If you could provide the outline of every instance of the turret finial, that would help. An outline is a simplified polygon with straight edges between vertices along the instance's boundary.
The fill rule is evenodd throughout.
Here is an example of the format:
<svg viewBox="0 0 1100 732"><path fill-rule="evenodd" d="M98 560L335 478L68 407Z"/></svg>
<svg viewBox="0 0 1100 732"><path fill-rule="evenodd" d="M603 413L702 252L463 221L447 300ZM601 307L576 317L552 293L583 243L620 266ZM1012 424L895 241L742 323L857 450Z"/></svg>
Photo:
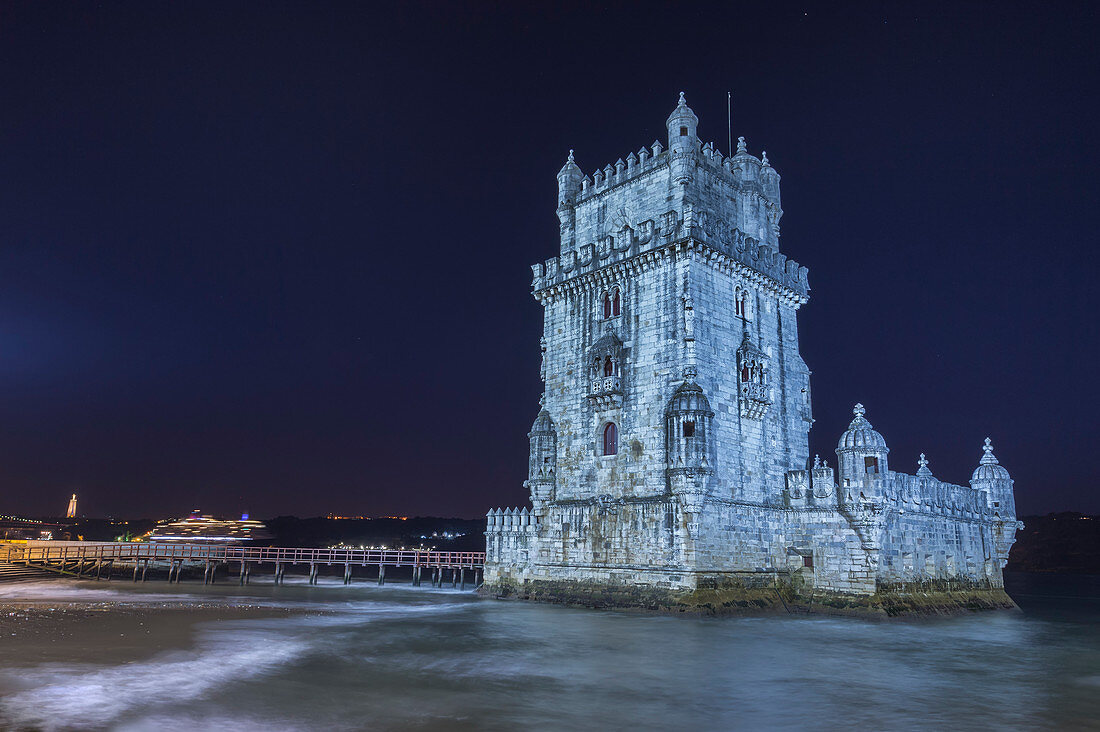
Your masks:
<svg viewBox="0 0 1100 732"><path fill-rule="evenodd" d="M568 155L568 162L575 162L574 159L574 150L570 148Z"/></svg>
<svg viewBox="0 0 1100 732"><path fill-rule="evenodd" d="M682 90L681 92L680 90L679 95L678 105L682 106L687 104L686 103L685 94Z"/></svg>
<svg viewBox="0 0 1100 732"><path fill-rule="evenodd" d="M738 154L747 153L747 147L744 136L738 136L738 142L736 152Z"/></svg>
<svg viewBox="0 0 1100 732"><path fill-rule="evenodd" d="M992 443L990 438L986 437L982 448L984 453L984 454L979 464L987 465L990 464L999 464L998 459L994 456Z"/></svg>
<svg viewBox="0 0 1100 732"><path fill-rule="evenodd" d="M814 469L818 469L822 467L820 458L818 454L815 454L815 456L813 466Z"/></svg>
<svg viewBox="0 0 1100 732"><path fill-rule="evenodd" d="M863 417L865 414L865 407L861 403L857 403L853 409L853 414L857 417Z"/></svg>
<svg viewBox="0 0 1100 732"><path fill-rule="evenodd" d="M763 166L769 166L769 162L768 160L766 151L762 151L762 159L761 161Z"/></svg>

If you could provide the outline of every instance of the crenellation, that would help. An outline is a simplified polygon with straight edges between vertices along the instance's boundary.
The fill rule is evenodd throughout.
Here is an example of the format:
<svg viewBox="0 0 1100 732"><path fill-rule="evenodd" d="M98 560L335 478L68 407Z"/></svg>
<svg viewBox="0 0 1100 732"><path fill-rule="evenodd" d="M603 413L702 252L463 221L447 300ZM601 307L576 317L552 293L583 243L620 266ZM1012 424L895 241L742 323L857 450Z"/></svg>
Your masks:
<svg viewBox="0 0 1100 732"><path fill-rule="evenodd" d="M658 141L585 176L571 153L558 175L561 253L532 268L532 293L545 310L540 374L544 383L542 406L530 432L529 507L488 512L486 584L499 590L522 586L534 596L561 597L569 586L591 593L691 593L718 586L762 602L781 586L795 595L865 597L933 582L988 589L1002 587L1001 571L1017 530L1011 480L988 441L968 487L935 478L923 453L913 475L892 470L885 438L870 425L860 404L837 446L835 467L808 452L813 419L809 369L799 352L797 312L809 299L808 270L779 251L780 179L764 151L758 160L741 137L731 158L696 136L698 120L682 96L668 120L668 147Z"/></svg>

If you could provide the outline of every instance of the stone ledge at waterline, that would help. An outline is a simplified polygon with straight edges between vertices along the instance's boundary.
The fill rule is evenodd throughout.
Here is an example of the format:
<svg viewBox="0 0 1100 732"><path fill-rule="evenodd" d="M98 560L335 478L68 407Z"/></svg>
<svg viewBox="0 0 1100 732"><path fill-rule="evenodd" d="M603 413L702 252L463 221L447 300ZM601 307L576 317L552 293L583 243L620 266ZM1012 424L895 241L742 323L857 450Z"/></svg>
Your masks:
<svg viewBox="0 0 1100 732"><path fill-rule="evenodd" d="M678 590L640 585L599 583L582 581L541 580L518 582L505 580L480 588L481 594L499 599L525 600L599 609L620 609L664 614L721 615L802 614L850 615L883 618L953 615L992 610L1019 610L1003 588L956 582L936 581L881 587L874 595L859 595L817 591L811 594L801 592L789 581L750 582L737 579L703 577L696 590Z"/></svg>

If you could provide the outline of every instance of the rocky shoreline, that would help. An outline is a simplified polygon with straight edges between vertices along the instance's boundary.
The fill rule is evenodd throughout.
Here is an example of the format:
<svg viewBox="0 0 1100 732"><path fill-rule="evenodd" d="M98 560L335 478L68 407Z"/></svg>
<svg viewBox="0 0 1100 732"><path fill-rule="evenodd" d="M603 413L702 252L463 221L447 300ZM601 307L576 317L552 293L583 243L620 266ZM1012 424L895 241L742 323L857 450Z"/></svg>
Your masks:
<svg viewBox="0 0 1100 732"><path fill-rule="evenodd" d="M750 586L734 582L717 583L691 591L673 591L652 587L540 581L522 584L505 583L481 588L483 596L504 599L552 603L575 607L622 610L677 615L681 614L710 616L808 614L856 616L870 618L909 618L956 615L998 610L1019 611L1018 606L1002 588L993 587L918 585L884 589L872 595L851 595L836 593L798 593L788 585Z"/></svg>

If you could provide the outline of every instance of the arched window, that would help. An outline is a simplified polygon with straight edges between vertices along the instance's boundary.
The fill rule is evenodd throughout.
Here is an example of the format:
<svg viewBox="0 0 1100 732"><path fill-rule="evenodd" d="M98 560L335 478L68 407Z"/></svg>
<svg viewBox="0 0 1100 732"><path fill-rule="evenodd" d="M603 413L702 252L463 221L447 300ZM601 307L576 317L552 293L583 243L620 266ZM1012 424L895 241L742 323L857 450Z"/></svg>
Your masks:
<svg viewBox="0 0 1100 732"><path fill-rule="evenodd" d="M741 373L741 379L743 383L749 382L751 377L750 374L750 368L748 364L744 364L742 368Z"/></svg>
<svg viewBox="0 0 1100 732"><path fill-rule="evenodd" d="M617 427L615 423L611 422L605 426L603 434L603 455L617 455Z"/></svg>
<svg viewBox="0 0 1100 732"><path fill-rule="evenodd" d="M735 315L740 317L744 315L743 308L743 303L742 296L740 288L735 288Z"/></svg>
<svg viewBox="0 0 1100 732"><path fill-rule="evenodd" d="M694 437L695 433L695 425L694 421L688 420L683 422L683 436L686 438L690 438Z"/></svg>
<svg viewBox="0 0 1100 732"><path fill-rule="evenodd" d="M605 358L603 368L603 373L605 377L613 376L614 369L612 360L610 356Z"/></svg>
<svg viewBox="0 0 1100 732"><path fill-rule="evenodd" d="M615 287L603 295L603 319L620 316L621 311L621 301L619 287Z"/></svg>

